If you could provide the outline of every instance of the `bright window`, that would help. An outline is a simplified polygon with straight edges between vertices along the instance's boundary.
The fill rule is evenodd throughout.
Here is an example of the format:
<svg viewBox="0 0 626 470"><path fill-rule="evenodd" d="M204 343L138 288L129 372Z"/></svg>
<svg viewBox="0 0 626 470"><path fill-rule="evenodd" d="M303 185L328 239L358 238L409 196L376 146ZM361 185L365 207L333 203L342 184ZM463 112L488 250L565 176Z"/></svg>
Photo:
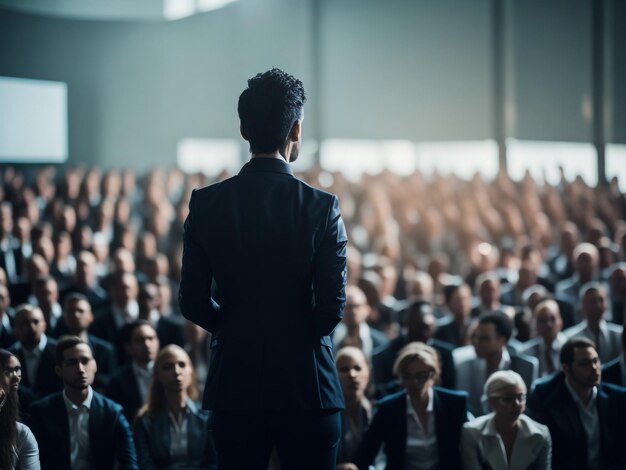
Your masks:
<svg viewBox="0 0 626 470"><path fill-rule="evenodd" d="M618 177L620 190L622 192L626 192L626 145L622 144L607 144L605 151L606 155L606 176L609 181L614 177Z"/></svg>
<svg viewBox="0 0 626 470"><path fill-rule="evenodd" d="M179 168L187 173L201 172L209 176L215 176L224 170L234 174L238 171L241 166L242 145L241 141L228 139L213 139L185 138L179 142L177 152L177 160Z"/></svg>

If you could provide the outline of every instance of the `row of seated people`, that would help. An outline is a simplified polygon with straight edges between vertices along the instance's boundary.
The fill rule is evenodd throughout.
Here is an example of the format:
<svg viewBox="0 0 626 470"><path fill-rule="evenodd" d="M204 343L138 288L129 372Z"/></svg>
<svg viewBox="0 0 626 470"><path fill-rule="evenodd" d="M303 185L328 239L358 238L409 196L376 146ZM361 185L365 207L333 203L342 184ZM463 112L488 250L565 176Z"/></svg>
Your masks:
<svg viewBox="0 0 626 470"><path fill-rule="evenodd" d="M76 336L63 336L55 347L54 370L61 382L61 389L32 403L27 413L18 413L18 405L23 394L22 379L25 372L18 357L9 351L0 348L0 367L2 374L0 398L5 397L0 412L4 424L1 429L0 460L2 468L31 470L46 469L153 469L162 468L217 469L212 435L208 427L209 413L198 406L198 390L194 368L188 354L177 345L166 345L156 356L146 398L133 421L129 421L121 405L93 389L98 364L88 342ZM10 433L10 428L20 431Z"/></svg>
<svg viewBox="0 0 626 470"><path fill-rule="evenodd" d="M583 337L573 337L564 344L558 356L563 370L536 382L527 401L527 387L521 375L509 370L496 371L489 376L483 389L486 414L475 418L471 413L468 392L438 387L441 369L439 352L422 342L411 342L400 350L392 367L401 385L401 391L384 397L373 406L365 396L371 373L363 351L354 347L343 347L337 354L336 363L346 403L338 462L339 470L369 469L377 460L389 470L409 468L436 468L463 469L556 468L622 469L626 463L626 449L623 444L623 420L626 415L626 389L602 382L601 363L593 342ZM11 397L8 406L2 401L0 417L21 431L16 435L2 437L11 438L8 468L54 468L215 468L217 459L212 442L208 413L198 409L194 401L197 397L193 364L183 349L175 345L167 345L157 355L147 400L139 412L132 430L121 406L92 389L98 365L88 343L78 337L66 336L59 341L55 353L55 371L62 381L62 390L33 403L26 421L30 429L15 421L22 370L19 358L8 351L0 349L0 398ZM0 451L7 452L6 445L0 445ZM0 454L4 464L8 454Z"/></svg>

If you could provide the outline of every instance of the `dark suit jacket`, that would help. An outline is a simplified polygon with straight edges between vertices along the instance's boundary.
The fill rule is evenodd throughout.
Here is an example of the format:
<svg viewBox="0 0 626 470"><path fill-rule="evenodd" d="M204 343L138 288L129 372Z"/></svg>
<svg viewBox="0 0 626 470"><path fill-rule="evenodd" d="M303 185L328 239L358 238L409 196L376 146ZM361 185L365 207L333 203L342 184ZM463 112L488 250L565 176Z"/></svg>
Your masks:
<svg viewBox="0 0 626 470"><path fill-rule="evenodd" d="M577 406L566 387L563 371L537 381L528 401L528 415L537 421L548 426L552 437L552 466L554 470L582 468L587 464L587 444L586 436ZM597 402L599 419L602 465L602 469L626 469L626 447L624 443L624 418L626 414L626 389L608 384L602 384L598 387Z"/></svg>
<svg viewBox="0 0 626 470"><path fill-rule="evenodd" d="M393 375L393 365L397 355L402 348L408 344L408 340L405 335L401 335L391 341L387 347L372 356L373 379L378 392L392 391L392 388L396 387L400 384ZM454 346L439 340L433 339L427 344L435 349L439 353L442 367L441 380L441 386L445 388L453 388L455 383L455 372L452 352Z"/></svg>
<svg viewBox="0 0 626 470"><path fill-rule="evenodd" d="M41 355L33 387L30 388L38 399L61 390L63 386L60 378L56 375L55 370L56 361L55 357L56 341L47 336L47 343ZM19 360L22 365L22 380L25 385L29 385L31 380L28 376L28 372L23 348L19 342L13 345L10 350Z"/></svg>
<svg viewBox="0 0 626 470"><path fill-rule="evenodd" d="M314 188L295 178L289 165L280 159L252 158L235 177L193 192L185 228L182 276L179 294L179 302L183 316L213 333L211 362L204 394L203 406L216 410L258 409L341 409L344 404L332 353L330 334L341 319L345 298L347 237L336 196ZM212 280L220 291L220 304L211 295Z"/></svg>
<svg viewBox="0 0 626 470"><path fill-rule="evenodd" d="M109 470L115 467L116 462L124 469L138 469L135 447L129 424L123 415L120 406L94 391L89 417L89 432L91 456L91 461L94 470ZM42 470L70 469L70 446L69 423L67 412L61 392L45 398L33 404L31 408L31 421L28 423L38 442Z"/></svg>
<svg viewBox="0 0 626 470"><path fill-rule="evenodd" d="M106 391L106 396L122 406L124 414L129 423L133 423L139 409L143 405L140 394L135 375L131 364L127 364L117 372L110 377L108 387Z"/></svg>
<svg viewBox="0 0 626 470"><path fill-rule="evenodd" d="M146 413L138 419L135 425L135 439L140 467L144 470L150 470L160 468L167 468L172 464L170 452L171 439L170 434L170 420L167 410L163 410L153 413ZM190 412L187 426L187 444L188 450L185 468L209 468L209 464L214 464L216 460L211 435L207 430L209 415L207 411L199 410L190 399L188 405Z"/></svg>
<svg viewBox="0 0 626 470"><path fill-rule="evenodd" d="M16 339L13 333L12 327L9 329L5 328L5 326L0 323L0 348L7 349L15 343ZM6 315L9 320L9 324L11 327L12 320L7 311L2 315ZM0 322L2 317L0 315Z"/></svg>
<svg viewBox="0 0 626 470"><path fill-rule="evenodd" d="M623 381L621 374L621 368L620 363L621 357L618 357L608 362L602 367L602 381L605 382L624 387L626 385Z"/></svg>
<svg viewBox="0 0 626 470"><path fill-rule="evenodd" d="M354 462L360 470L367 470L368 466L372 464L382 444L384 444L387 461L386 470L403 470L405 465L406 442L407 434L406 393L403 391L387 397L380 401L378 409L361 443ZM459 449L462 426L467 420L467 393L460 391L455 391L433 387L433 403L437 444L439 452L439 468L452 470L461 469L461 462Z"/></svg>

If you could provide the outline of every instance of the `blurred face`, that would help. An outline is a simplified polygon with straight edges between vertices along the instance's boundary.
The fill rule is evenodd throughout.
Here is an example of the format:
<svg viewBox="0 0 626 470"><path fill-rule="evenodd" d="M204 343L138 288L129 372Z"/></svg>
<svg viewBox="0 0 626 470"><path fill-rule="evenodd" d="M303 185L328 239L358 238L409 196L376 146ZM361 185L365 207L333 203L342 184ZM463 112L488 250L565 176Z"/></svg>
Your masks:
<svg viewBox="0 0 626 470"><path fill-rule="evenodd" d="M115 303L120 306L125 306L132 300L136 300L138 293L138 287L136 278L130 274L126 274L121 277L116 283L115 296Z"/></svg>
<svg viewBox="0 0 626 470"><path fill-rule="evenodd" d="M409 341L418 341L426 343L434 334L436 330L436 321L433 314L424 312L416 311L418 312L411 312L408 319L408 325L407 323L408 331Z"/></svg>
<svg viewBox="0 0 626 470"><path fill-rule="evenodd" d="M500 296L499 287L498 283L493 280L489 279L484 281L481 285L479 290L479 294L481 299L481 303L486 306L490 306L497 302Z"/></svg>
<svg viewBox="0 0 626 470"><path fill-rule="evenodd" d="M589 323L596 324L603 318L607 305L606 292L602 289L589 289L584 295L582 299L582 312Z"/></svg>
<svg viewBox="0 0 626 470"><path fill-rule="evenodd" d="M336 364L344 397L349 397L359 399L363 397L366 388L369 381L369 368L362 357L356 356L346 355L339 358Z"/></svg>
<svg viewBox="0 0 626 470"><path fill-rule="evenodd" d="M71 334L77 335L85 331L90 326L94 319L90 304L84 300L73 300L68 303L63 313L63 318L66 326Z"/></svg>
<svg viewBox="0 0 626 470"><path fill-rule="evenodd" d="M21 381L22 374L21 365L16 356L10 356L4 368L2 368L0 378L0 388L8 393L12 392L16 392Z"/></svg>
<svg viewBox="0 0 626 470"><path fill-rule="evenodd" d="M42 335L45 331L47 326L42 312L39 308L35 308L32 310L20 310L16 315L14 329L14 333L17 338L27 349L31 349L38 345Z"/></svg>
<svg viewBox="0 0 626 470"><path fill-rule="evenodd" d="M8 307L10 306L10 301L11 303L10 295L7 286L4 284L0 283L0 313L5 312Z"/></svg>
<svg viewBox="0 0 626 470"><path fill-rule="evenodd" d="M180 351L173 349L170 353L166 354L160 361L154 372L156 378L163 386L165 390L179 393L187 390L190 386L192 382L192 378L193 370L190 362L188 356Z"/></svg>
<svg viewBox="0 0 626 470"><path fill-rule="evenodd" d="M547 305L540 308L536 313L536 329L538 335L546 340L551 342L562 329L562 319L560 314L556 305Z"/></svg>
<svg viewBox="0 0 626 470"><path fill-rule="evenodd" d="M498 418L505 419L512 422L516 421L523 412L524 412L526 404L526 388L519 385L515 385L502 388L495 396L489 397L489 403Z"/></svg>
<svg viewBox="0 0 626 470"><path fill-rule="evenodd" d="M623 298L626 294L626 269L619 268L614 270L611 275L610 279L611 287L611 291L617 295Z"/></svg>
<svg viewBox="0 0 626 470"><path fill-rule="evenodd" d="M463 285L456 290L452 295L449 302L448 306L453 315L457 318L467 318L471 310L471 293L469 287Z"/></svg>
<svg viewBox="0 0 626 470"><path fill-rule="evenodd" d="M427 389L433 386L435 377L435 372L433 368L420 359L415 359L404 366L400 374L401 385L406 389L408 394L412 396L419 396Z"/></svg>
<svg viewBox="0 0 626 470"><path fill-rule="evenodd" d="M43 284L44 285L37 284L37 287L35 291L35 295L39 304L45 309L48 310L50 309L52 305L56 303L58 299L58 286L55 280L50 279Z"/></svg>
<svg viewBox="0 0 626 470"><path fill-rule="evenodd" d="M155 331L153 328L147 325L143 325L134 329L131 338L130 342L126 347L127 353L136 361L141 364L146 364L155 360L159 349L159 341Z"/></svg>
<svg viewBox="0 0 626 470"><path fill-rule="evenodd" d="M596 268L597 261L595 259L590 253L584 252L577 257L576 262L576 271L584 278L588 278L592 276Z"/></svg>
<svg viewBox="0 0 626 470"><path fill-rule="evenodd" d="M601 363L597 353L594 348L588 347L574 348L574 357L571 365L564 364L562 365L564 373L572 386L580 388L592 388L600 383L601 375Z"/></svg>
<svg viewBox="0 0 626 470"><path fill-rule="evenodd" d="M498 336L495 325L492 323L487 323L481 324L479 323L471 337L472 343L479 358L487 358L501 353L506 343L506 338Z"/></svg>
<svg viewBox="0 0 626 470"><path fill-rule="evenodd" d="M358 325L364 322L370 313L370 309L365 296L361 290L351 287L346 290L346 305L345 305L343 322L348 326L353 326Z"/></svg>
<svg viewBox="0 0 626 470"><path fill-rule="evenodd" d="M83 390L92 384L97 370L97 366L89 346L85 344L79 344L74 347L67 349L63 355L63 360L60 365L56 366L55 371L62 379L66 387L76 390Z"/></svg>

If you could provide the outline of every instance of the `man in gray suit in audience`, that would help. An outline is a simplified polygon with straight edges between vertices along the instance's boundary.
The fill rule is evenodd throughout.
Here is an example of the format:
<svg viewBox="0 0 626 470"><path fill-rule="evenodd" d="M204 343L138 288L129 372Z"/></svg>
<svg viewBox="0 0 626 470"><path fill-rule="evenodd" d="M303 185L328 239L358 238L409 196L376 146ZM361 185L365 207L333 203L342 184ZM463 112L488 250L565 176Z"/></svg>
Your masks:
<svg viewBox="0 0 626 470"><path fill-rule="evenodd" d="M468 391L470 410L477 416L490 412L486 399L483 400L483 388L488 377L494 372L500 370L512 370L520 374L529 390L533 381L538 377L538 359L524 355L519 355L506 347L512 333L512 322L508 316L501 312L495 311L481 316L477 325L471 336L472 345L458 348L453 351L456 373L456 389Z"/></svg>
<svg viewBox="0 0 626 470"><path fill-rule="evenodd" d="M569 338L580 336L590 339L596 346L596 350L602 362L605 363L614 359L621 353L621 336L623 327L606 321L604 317L608 307L608 303L607 290L603 284L596 282L589 282L582 286L580 292L580 304L583 321L563 332Z"/></svg>

